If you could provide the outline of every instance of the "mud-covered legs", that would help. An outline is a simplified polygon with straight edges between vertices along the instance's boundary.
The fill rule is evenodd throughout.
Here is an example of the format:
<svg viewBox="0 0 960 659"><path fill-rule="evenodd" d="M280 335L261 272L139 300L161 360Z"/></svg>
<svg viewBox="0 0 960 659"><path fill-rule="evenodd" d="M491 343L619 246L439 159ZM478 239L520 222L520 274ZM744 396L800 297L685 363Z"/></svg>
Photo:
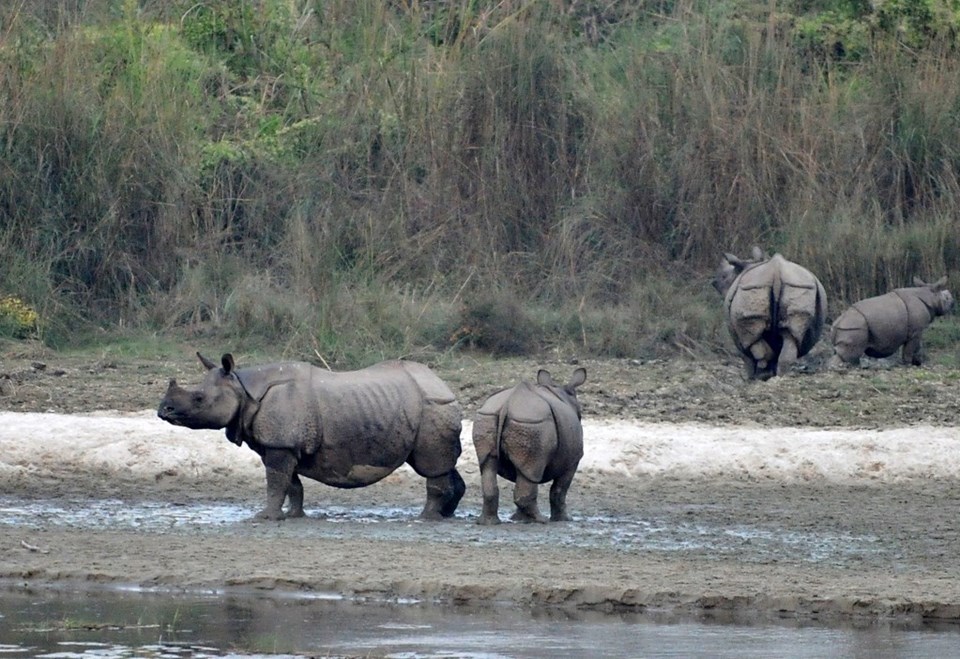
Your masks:
<svg viewBox="0 0 960 659"><path fill-rule="evenodd" d="M492 458L486 460L481 467L481 482L483 502L481 515L478 521L479 524L486 525L499 524L500 520L498 516L499 499L498 474L498 465L497 460Z"/></svg>
<svg viewBox="0 0 960 659"><path fill-rule="evenodd" d="M538 484L526 479L522 474L518 473L516 479L514 490L514 502L516 506L516 510L511 517L512 520L522 522L546 522L547 520L539 511L537 504Z"/></svg>
<svg viewBox="0 0 960 659"><path fill-rule="evenodd" d="M429 520L437 520L452 517L466 489L465 483L455 468L443 476L428 478L426 487L427 495L426 503L420 517Z"/></svg>
<svg viewBox="0 0 960 659"><path fill-rule="evenodd" d="M255 515L255 519L281 520L287 517L304 517L303 504L303 486L296 472L297 460L295 455L289 450L277 449L267 449L262 456L262 460L266 473L267 499L266 507ZM290 505L288 513L285 515L282 509L283 503L289 497Z"/></svg>

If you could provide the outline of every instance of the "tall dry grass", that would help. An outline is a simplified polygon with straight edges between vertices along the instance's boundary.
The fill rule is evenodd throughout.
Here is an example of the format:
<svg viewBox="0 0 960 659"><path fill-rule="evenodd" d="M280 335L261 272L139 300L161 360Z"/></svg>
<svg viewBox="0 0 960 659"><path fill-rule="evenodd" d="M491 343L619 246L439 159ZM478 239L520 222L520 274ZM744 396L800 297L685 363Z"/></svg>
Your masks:
<svg viewBox="0 0 960 659"><path fill-rule="evenodd" d="M77 338L84 327L126 327L258 343L350 364L382 355L454 350L466 345L496 352L543 349L629 356L708 350L724 344L717 302L706 282L722 251L746 252L754 243L803 263L820 275L836 315L848 302L921 278L956 274L960 252L956 220L960 73L955 37L911 16L874 15L868 3L821 2L808 14L803 3L733 2L410 2L365 0L137 3L127 0L72 3L45 0L0 8L0 279L3 293L18 293L43 311L45 339L57 345Z"/></svg>

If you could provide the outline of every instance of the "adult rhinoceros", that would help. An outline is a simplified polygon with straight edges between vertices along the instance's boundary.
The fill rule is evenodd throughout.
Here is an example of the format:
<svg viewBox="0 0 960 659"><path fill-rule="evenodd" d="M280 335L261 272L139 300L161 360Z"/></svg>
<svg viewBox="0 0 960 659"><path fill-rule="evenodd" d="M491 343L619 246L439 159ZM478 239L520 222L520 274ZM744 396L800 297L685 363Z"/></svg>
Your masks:
<svg viewBox="0 0 960 659"><path fill-rule="evenodd" d="M551 521L565 521L569 519L566 507L566 495L583 454L582 410L575 390L586 381L586 369L580 368L575 370L571 381L565 385L556 384L548 371L540 369L536 385L525 381L491 395L477 411L472 435L480 466L483 496L483 510L478 524L499 524L498 510L499 502L498 475L515 483L514 498L516 509L512 519L523 522L545 522L537 506L538 484L552 481L550 492Z"/></svg>
<svg viewBox="0 0 960 659"><path fill-rule="evenodd" d="M899 288L882 295L858 301L842 313L832 325L831 338L834 349L834 357L831 361L835 367L838 361L856 365L864 354L871 357L888 357L899 349L904 363L918 366L922 364L922 333L935 318L950 312L954 304L951 292L946 289L947 278L943 277L939 281L929 284L915 277L913 287Z"/></svg>
<svg viewBox="0 0 960 659"><path fill-rule="evenodd" d="M724 309L730 333L743 359L748 378L766 379L775 375L783 375L796 360L809 352L821 337L826 313L826 294L820 282L810 271L778 254L768 257L756 246L751 259L745 260L728 253L724 255L713 282L714 287L724 296Z"/></svg>
<svg viewBox="0 0 960 659"><path fill-rule="evenodd" d="M335 373L299 361L236 369L232 355L224 353L220 366L196 353L209 372L196 389L185 389L172 380L157 412L160 418L172 424L195 429L225 429L228 440L240 446L244 442L260 456L266 469L267 506L255 516L263 520L303 516L303 490L300 475L339 488L353 488L369 485L387 476L405 462L427 480L427 498L421 517L432 520L453 515L466 487L455 467L460 452L461 409L449 387L424 365L408 361L387 361L358 371ZM290 499L286 516L282 509L285 499Z"/></svg>

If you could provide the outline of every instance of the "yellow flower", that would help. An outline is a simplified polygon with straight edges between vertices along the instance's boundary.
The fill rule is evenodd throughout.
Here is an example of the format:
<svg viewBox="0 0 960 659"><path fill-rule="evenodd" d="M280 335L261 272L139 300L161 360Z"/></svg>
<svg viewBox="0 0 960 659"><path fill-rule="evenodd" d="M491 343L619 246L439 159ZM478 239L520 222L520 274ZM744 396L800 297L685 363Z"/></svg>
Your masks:
<svg viewBox="0 0 960 659"><path fill-rule="evenodd" d="M18 297L9 295L0 298L0 333L7 333L16 338L24 338L36 329L39 315L31 306Z"/></svg>

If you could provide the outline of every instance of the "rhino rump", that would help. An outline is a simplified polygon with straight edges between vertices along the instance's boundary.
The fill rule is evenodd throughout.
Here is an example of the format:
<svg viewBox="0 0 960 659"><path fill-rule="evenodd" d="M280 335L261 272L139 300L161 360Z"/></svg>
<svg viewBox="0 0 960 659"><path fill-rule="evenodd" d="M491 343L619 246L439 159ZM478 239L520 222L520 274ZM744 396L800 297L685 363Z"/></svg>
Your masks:
<svg viewBox="0 0 960 659"><path fill-rule="evenodd" d="M727 292L725 304L730 333L738 349L745 355L750 355L750 347L762 339L769 339L771 344L779 348L779 331L786 329L798 344L798 357L807 354L820 338L826 313L826 295L821 283L810 271L776 254L769 260L750 266L741 273Z"/></svg>
<svg viewBox="0 0 960 659"><path fill-rule="evenodd" d="M582 427L574 410L545 387L523 381L515 387L495 393L478 410L473 433L474 442L481 466L490 456L499 457L499 474L508 480L515 481L517 471L533 483L548 482L569 468L569 463L576 465L582 457Z"/></svg>

